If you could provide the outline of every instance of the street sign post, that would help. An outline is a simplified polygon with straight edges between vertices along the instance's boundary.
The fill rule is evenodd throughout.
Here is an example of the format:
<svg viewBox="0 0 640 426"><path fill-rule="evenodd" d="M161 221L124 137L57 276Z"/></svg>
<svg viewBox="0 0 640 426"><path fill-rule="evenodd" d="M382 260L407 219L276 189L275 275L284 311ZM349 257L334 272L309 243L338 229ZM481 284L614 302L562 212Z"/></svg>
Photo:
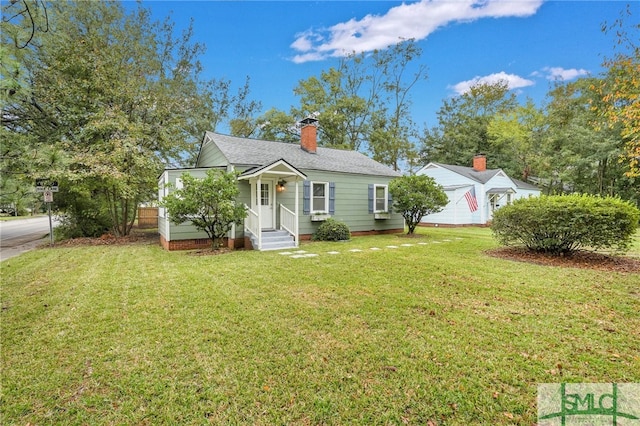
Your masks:
<svg viewBox="0 0 640 426"><path fill-rule="evenodd" d="M50 244L52 247L54 240L53 235L53 231L51 209L51 204L53 201L53 192L58 192L59 190L58 182L53 180L38 178L36 181L36 192L43 192L44 201L47 205L50 232L49 233Z"/></svg>

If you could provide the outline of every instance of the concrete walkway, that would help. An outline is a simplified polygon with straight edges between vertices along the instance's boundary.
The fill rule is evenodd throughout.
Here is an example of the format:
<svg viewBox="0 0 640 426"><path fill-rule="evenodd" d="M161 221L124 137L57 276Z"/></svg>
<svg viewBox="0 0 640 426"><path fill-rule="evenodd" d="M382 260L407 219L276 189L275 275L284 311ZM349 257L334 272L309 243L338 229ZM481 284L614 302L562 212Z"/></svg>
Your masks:
<svg viewBox="0 0 640 426"><path fill-rule="evenodd" d="M412 243L408 243L397 245L390 245L382 247L372 247L365 249L354 248L346 250L347 253L354 253L368 251L375 251L387 249L391 250L419 245L439 244L444 243L451 242L454 240L445 239L440 241L436 241ZM310 258L320 256L318 253L310 253L304 250L297 250L293 251L285 251L279 252L279 254L293 259ZM324 254L333 255L338 255L342 252L336 251L329 251ZM455 240L462 240L462 238L455 238Z"/></svg>

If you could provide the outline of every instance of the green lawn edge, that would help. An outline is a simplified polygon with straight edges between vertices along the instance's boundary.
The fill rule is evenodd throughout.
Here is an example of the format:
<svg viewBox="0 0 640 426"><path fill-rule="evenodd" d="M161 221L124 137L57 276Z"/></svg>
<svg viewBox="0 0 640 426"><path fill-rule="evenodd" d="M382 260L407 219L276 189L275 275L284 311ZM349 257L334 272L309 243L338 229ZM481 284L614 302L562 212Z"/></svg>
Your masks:
<svg viewBox="0 0 640 426"><path fill-rule="evenodd" d="M298 249L318 256L297 258L277 252L239 251L217 256L195 256L188 252L167 252L157 245L58 247L35 250L1 263L1 376L0 413L3 424L429 424L535 424L537 385L564 382L640 382L640 275L534 265L490 257L484 252L497 246L488 228L420 228L417 239L394 235L355 238L341 243L306 242ZM630 255L635 257L640 250L636 243Z"/></svg>

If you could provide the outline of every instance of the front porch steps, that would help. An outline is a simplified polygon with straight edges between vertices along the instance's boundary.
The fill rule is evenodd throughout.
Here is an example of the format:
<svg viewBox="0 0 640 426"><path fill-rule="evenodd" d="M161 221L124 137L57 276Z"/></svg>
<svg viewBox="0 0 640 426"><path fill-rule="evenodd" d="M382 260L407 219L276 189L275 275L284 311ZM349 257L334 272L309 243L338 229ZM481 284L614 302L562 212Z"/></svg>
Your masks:
<svg viewBox="0 0 640 426"><path fill-rule="evenodd" d="M261 251L271 250L290 249L296 247L295 241L292 235L286 231L282 230L262 230L262 244ZM258 245L257 237L253 236L252 235L251 240L253 247L257 249Z"/></svg>

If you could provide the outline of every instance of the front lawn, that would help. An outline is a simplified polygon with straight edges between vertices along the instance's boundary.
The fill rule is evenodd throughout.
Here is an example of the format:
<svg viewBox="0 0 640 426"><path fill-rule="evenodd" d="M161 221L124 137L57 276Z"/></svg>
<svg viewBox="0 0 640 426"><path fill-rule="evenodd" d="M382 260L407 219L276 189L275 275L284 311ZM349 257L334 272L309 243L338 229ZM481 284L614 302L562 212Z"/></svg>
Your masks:
<svg viewBox="0 0 640 426"><path fill-rule="evenodd" d="M296 258L276 252L240 251L217 256L195 256L185 252L166 252L156 245L65 247L37 250L2 262L1 323L1 418L3 424L240 424L259 425L434 424L438 425L503 424L535 424L537 384L561 382L640 382L640 275L536 265L493 258L483 252L496 247L488 229L418 229L423 238L391 236L361 237L346 243L305 243L301 248L309 257ZM640 253L637 243L633 255Z"/></svg>

